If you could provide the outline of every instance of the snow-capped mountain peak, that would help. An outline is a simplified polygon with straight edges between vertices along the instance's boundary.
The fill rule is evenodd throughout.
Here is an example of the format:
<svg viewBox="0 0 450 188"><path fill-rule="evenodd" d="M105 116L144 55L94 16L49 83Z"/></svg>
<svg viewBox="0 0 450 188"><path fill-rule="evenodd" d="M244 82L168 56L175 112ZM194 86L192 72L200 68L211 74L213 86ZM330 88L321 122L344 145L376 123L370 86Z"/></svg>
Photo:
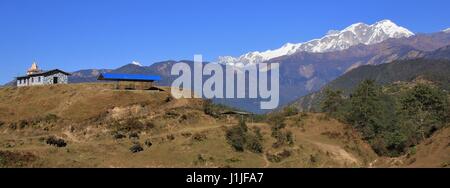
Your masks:
<svg viewBox="0 0 450 188"><path fill-rule="evenodd" d="M450 28L446 28L448 29L443 30L443 32L448 33L450 33Z"/></svg>
<svg viewBox="0 0 450 188"><path fill-rule="evenodd" d="M379 43L390 38L396 38L409 37L415 34L405 28L399 26L389 20L383 20L370 25L363 23L355 23L340 31L334 30L330 30L325 36L320 39L316 39L303 43L294 44L288 43L277 49L262 52L256 51L245 54L238 57L222 56L218 58L217 62L239 66L243 66L247 64L258 63L281 56L288 55L301 51L315 53L319 53L344 50L356 45L361 44L369 45Z"/></svg>
<svg viewBox="0 0 450 188"><path fill-rule="evenodd" d="M132 61L132 63L131 64L139 66L144 66L142 64L137 61Z"/></svg>

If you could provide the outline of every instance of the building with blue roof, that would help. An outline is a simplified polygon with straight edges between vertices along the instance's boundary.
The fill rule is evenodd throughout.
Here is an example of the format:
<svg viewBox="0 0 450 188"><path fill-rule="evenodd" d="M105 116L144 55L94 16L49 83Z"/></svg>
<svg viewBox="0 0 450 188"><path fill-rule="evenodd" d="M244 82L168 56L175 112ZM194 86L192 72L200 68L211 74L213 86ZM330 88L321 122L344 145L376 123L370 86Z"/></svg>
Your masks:
<svg viewBox="0 0 450 188"><path fill-rule="evenodd" d="M151 75L129 74L123 74L107 73L103 73L99 75L98 80L109 81L116 81L116 89L137 90L150 90L155 88L154 86L154 82L156 81L160 81L161 77L157 75Z"/></svg>

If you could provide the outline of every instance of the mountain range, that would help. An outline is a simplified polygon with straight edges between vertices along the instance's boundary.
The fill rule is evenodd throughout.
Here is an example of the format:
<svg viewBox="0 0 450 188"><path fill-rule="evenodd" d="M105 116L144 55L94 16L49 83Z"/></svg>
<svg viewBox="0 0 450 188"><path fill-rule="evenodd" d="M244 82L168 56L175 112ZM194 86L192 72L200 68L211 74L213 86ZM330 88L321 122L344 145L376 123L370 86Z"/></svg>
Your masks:
<svg viewBox="0 0 450 188"><path fill-rule="evenodd" d="M264 52L251 52L236 58L227 56L219 57L217 63L224 65L233 65L237 68L241 68L247 64L264 62L271 63L280 63L280 105L286 105L302 97L319 90L324 86L340 76L364 65L377 65L402 60L407 60L421 58L434 51L437 55L446 56L448 52L440 49L450 45L450 34L448 30L427 34L415 34L389 20L384 20L371 25L360 23L354 24L340 31L331 31L322 38L303 43L295 44L288 43L281 48ZM149 66L143 66L137 61L116 69L90 69L73 72L69 79L70 83L96 82L98 74L105 72L139 74L156 74L161 76L162 80L157 84L169 86L176 77L170 75L171 66L178 62L182 62L192 65L193 61L170 61L156 62ZM262 99L214 99L214 101L252 112L259 113L268 112L259 109L258 103Z"/></svg>
<svg viewBox="0 0 450 188"><path fill-rule="evenodd" d="M340 31L330 30L325 36L320 39L316 39L303 43L294 44L288 43L280 48L273 50L268 50L264 52L258 52L258 51L247 53L238 57L222 56L218 58L218 62L221 63L230 64L240 66L244 66L247 64L260 63L277 57L294 54L294 53L299 52L321 53L345 50L353 46L361 44L368 45L376 44L391 38L397 38L410 37L414 35L414 33L405 28L399 26L389 20L383 20L371 25L363 23L356 23Z"/></svg>

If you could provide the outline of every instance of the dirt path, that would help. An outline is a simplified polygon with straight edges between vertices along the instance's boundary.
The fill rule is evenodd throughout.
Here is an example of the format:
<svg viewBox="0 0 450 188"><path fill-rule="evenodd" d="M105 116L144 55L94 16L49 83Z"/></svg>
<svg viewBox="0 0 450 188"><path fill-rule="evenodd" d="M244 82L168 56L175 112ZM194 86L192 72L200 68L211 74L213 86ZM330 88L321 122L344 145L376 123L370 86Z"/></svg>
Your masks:
<svg viewBox="0 0 450 188"><path fill-rule="evenodd" d="M335 156L335 158L341 161L345 161L359 165L360 165L360 163L358 159L354 157L354 156L343 149L339 146L326 144L317 142L312 142L316 145L322 149L323 149L331 153Z"/></svg>
<svg viewBox="0 0 450 188"><path fill-rule="evenodd" d="M154 135L150 135L150 138L161 138L166 137L169 135L176 135L181 134L186 132L195 133L201 132L209 130L221 128L222 126L229 127L233 125L221 125L219 126L214 126L196 127L192 127L179 130L172 132L158 134Z"/></svg>
<svg viewBox="0 0 450 188"><path fill-rule="evenodd" d="M361 162L355 157L340 146L339 145L335 145L324 143L320 141L314 139L307 135L302 135L302 137L298 139L300 139L306 141L315 145L319 148L330 153L339 161L347 162L359 165L361 165Z"/></svg>
<svg viewBox="0 0 450 188"><path fill-rule="evenodd" d="M265 166L264 164L263 168L268 168L270 166L271 162L267 159L267 155L263 154L263 158L265 162Z"/></svg>
<svg viewBox="0 0 450 188"><path fill-rule="evenodd" d="M65 131L61 133L66 136L67 136L67 138L71 141L78 143L82 142L74 135L69 131Z"/></svg>

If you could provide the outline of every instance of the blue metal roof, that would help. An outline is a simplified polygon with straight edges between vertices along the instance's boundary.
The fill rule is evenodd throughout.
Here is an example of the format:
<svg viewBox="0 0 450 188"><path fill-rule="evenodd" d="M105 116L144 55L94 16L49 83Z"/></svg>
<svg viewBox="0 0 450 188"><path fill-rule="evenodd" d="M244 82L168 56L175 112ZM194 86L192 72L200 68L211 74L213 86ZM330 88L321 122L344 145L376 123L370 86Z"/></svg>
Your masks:
<svg viewBox="0 0 450 188"><path fill-rule="evenodd" d="M98 78L98 80L105 80L124 81L160 81L161 79L161 77L156 75L148 75L130 74L120 74L106 73L102 73Z"/></svg>

